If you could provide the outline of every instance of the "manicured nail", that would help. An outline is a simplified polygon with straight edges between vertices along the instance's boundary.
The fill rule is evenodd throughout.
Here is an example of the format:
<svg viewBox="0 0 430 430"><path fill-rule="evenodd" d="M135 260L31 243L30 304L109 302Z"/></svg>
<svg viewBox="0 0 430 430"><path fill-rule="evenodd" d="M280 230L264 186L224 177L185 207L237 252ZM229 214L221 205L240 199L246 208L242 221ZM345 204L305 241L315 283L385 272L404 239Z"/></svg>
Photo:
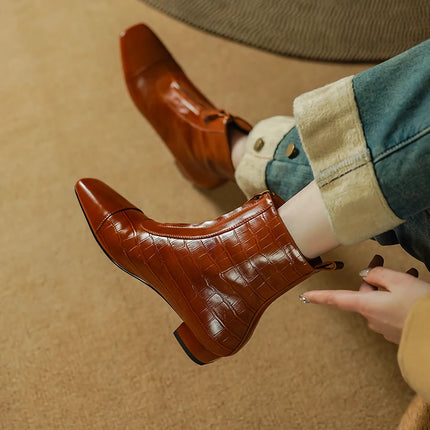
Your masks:
<svg viewBox="0 0 430 430"><path fill-rule="evenodd" d="M310 303L310 300L306 297L302 295L299 295L299 299L301 303L305 304Z"/></svg>
<svg viewBox="0 0 430 430"><path fill-rule="evenodd" d="M359 276L364 278L368 276L369 273L372 269L372 267L368 267L368 268L363 269L359 272Z"/></svg>

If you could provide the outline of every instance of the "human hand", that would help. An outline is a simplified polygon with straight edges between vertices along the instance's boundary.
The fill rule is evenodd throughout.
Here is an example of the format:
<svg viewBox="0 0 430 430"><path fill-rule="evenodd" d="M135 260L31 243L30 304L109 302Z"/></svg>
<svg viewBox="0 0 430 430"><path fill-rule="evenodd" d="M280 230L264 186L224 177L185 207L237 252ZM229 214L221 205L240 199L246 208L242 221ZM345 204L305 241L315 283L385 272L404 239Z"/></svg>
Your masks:
<svg viewBox="0 0 430 430"><path fill-rule="evenodd" d="M406 273L399 272L382 267L383 261L382 257L376 255L367 268L361 271L360 275L364 279L358 291L340 290L317 290L304 293L300 298L303 303L327 304L343 310L357 312L367 319L369 328L374 331L383 335L386 340L398 344L400 340L405 321L411 307L421 296L430 293L430 284L417 279L418 273L416 269L411 269Z"/></svg>

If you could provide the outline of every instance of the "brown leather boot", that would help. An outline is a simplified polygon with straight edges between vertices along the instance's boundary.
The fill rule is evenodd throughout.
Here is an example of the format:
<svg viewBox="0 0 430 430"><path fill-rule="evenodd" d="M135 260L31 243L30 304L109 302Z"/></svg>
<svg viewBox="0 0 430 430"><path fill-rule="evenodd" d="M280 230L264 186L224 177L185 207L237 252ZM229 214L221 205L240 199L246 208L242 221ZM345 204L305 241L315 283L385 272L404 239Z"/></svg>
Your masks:
<svg viewBox="0 0 430 430"><path fill-rule="evenodd" d="M264 310L278 297L313 274L321 270L334 270L342 265L337 262L322 262L319 257L309 262L300 252L278 214L277 209L283 202L280 198L268 191L255 196L241 207L213 221L200 224L161 224L147 217L137 208L101 181L94 179L82 179L76 185L75 190L81 206L95 238L107 255L117 266L154 289L169 303L183 321L174 334L189 357L200 365L238 352L249 339Z"/></svg>
<svg viewBox="0 0 430 430"><path fill-rule="evenodd" d="M120 41L123 69L129 92L136 106L156 130L173 154L181 171L196 185L203 188L213 188L234 177L234 170L231 160L229 141L229 130L234 127L248 134L252 127L247 122L215 107L190 81L155 34L146 25L138 24L121 33Z"/></svg>

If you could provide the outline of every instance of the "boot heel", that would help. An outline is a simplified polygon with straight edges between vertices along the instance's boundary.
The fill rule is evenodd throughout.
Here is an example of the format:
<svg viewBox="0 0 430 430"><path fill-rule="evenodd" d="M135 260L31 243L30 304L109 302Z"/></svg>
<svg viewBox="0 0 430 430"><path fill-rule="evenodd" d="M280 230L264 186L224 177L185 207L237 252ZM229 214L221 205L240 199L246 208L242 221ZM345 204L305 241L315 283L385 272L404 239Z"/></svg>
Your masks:
<svg viewBox="0 0 430 430"><path fill-rule="evenodd" d="M214 361L220 357L212 353L205 348L196 338L192 332L185 323L182 323L177 329L174 333L174 335L186 354L196 363L200 365L204 365Z"/></svg>

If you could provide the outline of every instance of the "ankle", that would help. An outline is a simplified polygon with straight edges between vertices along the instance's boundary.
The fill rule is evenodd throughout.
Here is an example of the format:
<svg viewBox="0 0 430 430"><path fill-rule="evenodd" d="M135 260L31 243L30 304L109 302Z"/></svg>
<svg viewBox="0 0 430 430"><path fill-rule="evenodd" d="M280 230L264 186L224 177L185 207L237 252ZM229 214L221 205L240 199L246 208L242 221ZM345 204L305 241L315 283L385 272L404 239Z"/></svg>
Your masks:
<svg viewBox="0 0 430 430"><path fill-rule="evenodd" d="M245 146L248 134L234 127L230 127L228 131L228 139L230 147L231 153L231 158L234 169L236 170L240 162L243 157L245 149Z"/></svg>
<svg viewBox="0 0 430 430"><path fill-rule="evenodd" d="M279 214L299 249L305 257L311 259L316 257L335 248L340 245L332 229L329 216L316 183L313 181L279 208Z"/></svg>

